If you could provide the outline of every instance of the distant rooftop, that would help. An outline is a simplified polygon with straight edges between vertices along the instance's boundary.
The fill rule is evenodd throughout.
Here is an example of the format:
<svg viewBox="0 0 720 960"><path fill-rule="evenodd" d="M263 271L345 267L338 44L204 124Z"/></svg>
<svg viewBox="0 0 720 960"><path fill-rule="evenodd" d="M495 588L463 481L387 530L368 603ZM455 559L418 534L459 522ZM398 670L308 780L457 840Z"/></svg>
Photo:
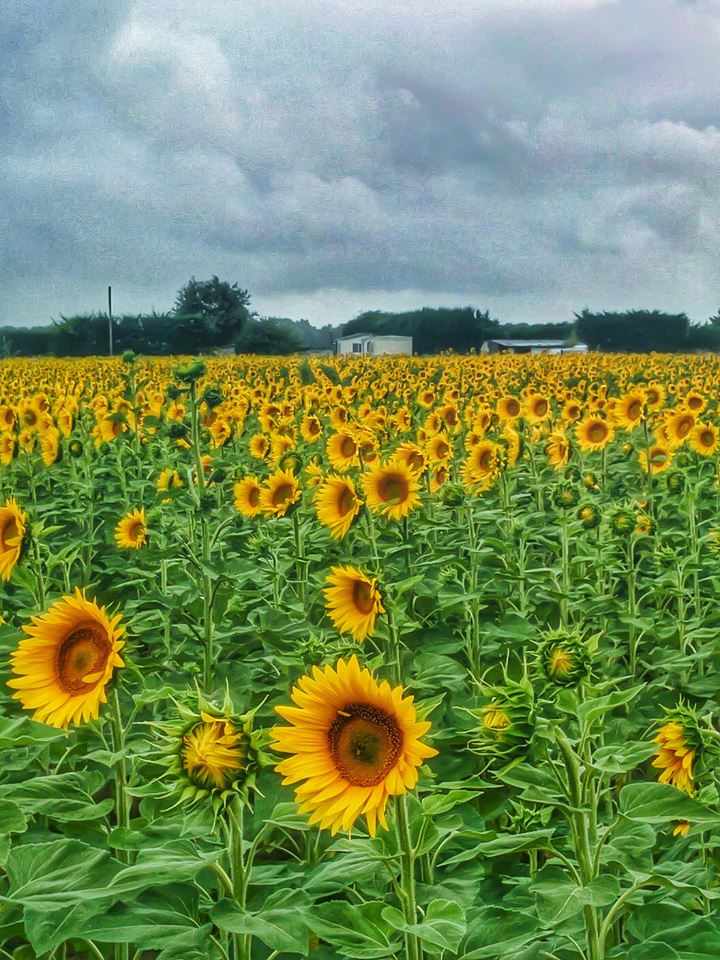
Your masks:
<svg viewBox="0 0 720 960"><path fill-rule="evenodd" d="M535 339L531 340L517 339L505 339L489 338L486 342L510 347L515 346L534 347L532 346L555 347L561 347L565 345L566 340L554 339Z"/></svg>

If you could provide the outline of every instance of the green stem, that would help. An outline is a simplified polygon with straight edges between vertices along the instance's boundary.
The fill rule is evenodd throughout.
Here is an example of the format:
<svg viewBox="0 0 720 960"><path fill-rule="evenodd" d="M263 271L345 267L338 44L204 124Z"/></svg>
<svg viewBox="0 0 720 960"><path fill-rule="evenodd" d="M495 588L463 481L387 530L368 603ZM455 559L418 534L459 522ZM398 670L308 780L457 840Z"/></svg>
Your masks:
<svg viewBox="0 0 720 960"><path fill-rule="evenodd" d="M240 909L244 912L246 908L249 874L251 864L245 860L244 845L244 808L241 800L238 796L234 797L228 810L230 842L231 878L233 886L233 898ZM234 960L250 960L252 948L252 938L250 934L244 934L232 933L232 939Z"/></svg>
<svg viewBox="0 0 720 960"><path fill-rule="evenodd" d="M306 600L306 566L304 560L304 548L298 510L296 508L292 513L295 549L295 568L298 597L304 608Z"/></svg>
<svg viewBox="0 0 720 960"><path fill-rule="evenodd" d="M116 686L110 696L110 721L112 732L114 751L119 755L114 764L116 826L129 830L130 820L130 811L129 798L126 791L127 777L125 759L123 754L125 741L118 690ZM117 943L115 947L115 960L129 960L130 952L130 943ZM117 852L118 859L125 864L130 864L130 852L120 848Z"/></svg>
<svg viewBox="0 0 720 960"><path fill-rule="evenodd" d="M403 913L406 925L413 926L418 923L418 917L415 882L415 858L410 835L406 794L396 798L396 823L397 837L401 855L401 895ZM408 960L422 960L422 943L415 933L406 931L405 936L406 956Z"/></svg>

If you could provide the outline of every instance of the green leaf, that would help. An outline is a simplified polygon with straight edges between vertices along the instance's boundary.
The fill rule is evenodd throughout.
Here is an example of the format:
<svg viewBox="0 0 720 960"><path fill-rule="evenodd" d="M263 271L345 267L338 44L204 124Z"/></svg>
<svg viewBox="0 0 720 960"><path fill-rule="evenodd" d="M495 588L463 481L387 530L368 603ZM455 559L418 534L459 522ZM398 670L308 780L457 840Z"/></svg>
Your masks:
<svg viewBox="0 0 720 960"><path fill-rule="evenodd" d="M457 902L443 899L434 899L428 906L423 920L416 924L405 924L403 914L395 908L390 907L383 910L383 917L397 930L414 934L422 940L429 952L434 953L448 950L455 954L467 930L464 910Z"/></svg>
<svg viewBox="0 0 720 960"><path fill-rule="evenodd" d="M359 905L353 905L340 901L331 901L315 905L309 917L309 924L314 933L334 946L340 955L355 960L377 960L394 955L400 948L400 939L395 931L383 917L383 912L386 908L382 901L373 901Z"/></svg>
<svg viewBox="0 0 720 960"><path fill-rule="evenodd" d="M306 956L309 950L309 933L303 912L295 908L289 903L285 906L253 913L243 910L231 900L222 900L210 911L210 916L220 929L237 934L249 934L256 937L273 950Z"/></svg>
<svg viewBox="0 0 720 960"><path fill-rule="evenodd" d="M23 833L27 828L27 820L21 809L15 802L8 800L0 800L0 835L8 835L14 833Z"/></svg>
<svg viewBox="0 0 720 960"><path fill-rule="evenodd" d="M648 823L663 823L673 820L686 820L692 823L720 824L720 813L709 810L705 806L670 784L653 783L634 783L626 785L620 793L620 812L629 819L642 821Z"/></svg>

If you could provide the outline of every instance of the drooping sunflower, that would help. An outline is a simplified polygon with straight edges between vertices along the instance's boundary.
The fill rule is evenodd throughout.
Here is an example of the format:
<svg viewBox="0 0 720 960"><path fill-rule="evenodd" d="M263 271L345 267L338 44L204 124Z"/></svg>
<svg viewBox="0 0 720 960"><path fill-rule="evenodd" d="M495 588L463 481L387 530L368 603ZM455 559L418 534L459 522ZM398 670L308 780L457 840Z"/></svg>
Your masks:
<svg viewBox="0 0 720 960"><path fill-rule="evenodd" d="M262 510L261 498L262 490L262 486L259 480L253 476L247 476L233 486L234 499L234 504L239 513L247 517L252 518L258 515Z"/></svg>
<svg viewBox="0 0 720 960"><path fill-rule="evenodd" d="M546 448L546 455L549 463L555 471L560 471L568 462L570 454L570 443L566 434L562 431L554 431L550 434Z"/></svg>
<svg viewBox="0 0 720 960"><path fill-rule="evenodd" d="M292 470L279 469L267 479L266 483L261 492L260 501L262 512L275 517L285 516L293 505L299 501L301 495L300 486Z"/></svg>
<svg viewBox="0 0 720 960"><path fill-rule="evenodd" d="M115 541L119 549L139 549L148 543L147 528L144 507L132 511L118 521L114 533Z"/></svg>
<svg viewBox="0 0 720 960"><path fill-rule="evenodd" d="M329 529L331 536L336 539L340 539L345 536L362 507L362 501L358 498L355 485L351 478L334 475L324 480L318 488L315 497L315 504L318 520Z"/></svg>
<svg viewBox="0 0 720 960"><path fill-rule="evenodd" d="M101 704L107 702L106 689L115 669L125 665L119 654L124 644L124 627L120 625L121 615L110 616L105 608L90 600L78 589L73 596L66 596L58 600L43 615L32 618L32 625L22 627L26 634L11 657L12 670L16 677L7 682L16 691L13 695L25 709L32 710L34 719L58 728L65 728L70 724L78 725L98 717Z"/></svg>
<svg viewBox="0 0 720 960"><path fill-rule="evenodd" d="M326 578L327 587L324 591L327 613L334 625L341 633L350 633L357 642L361 642L374 633L376 617L385 612L376 578L371 578L355 567L349 565L332 567L331 572Z"/></svg>
<svg viewBox="0 0 720 960"><path fill-rule="evenodd" d="M292 690L291 697L296 706L278 706L275 711L292 726L274 728L272 748L290 755L276 766L285 784L295 784L295 796L301 812L310 814L309 822L331 830L333 835L340 829L349 831L360 816L365 817L370 835L375 837L378 822L387 830L386 809L389 797L402 795L413 789L418 781L418 767L438 752L420 740L429 730L431 723L418 720L413 696L406 696L402 686L392 687L385 681L378 683L368 669L361 667L354 655L347 663L340 658L335 667L313 668L312 676L304 676Z"/></svg>
<svg viewBox="0 0 720 960"><path fill-rule="evenodd" d="M713 455L718 450L719 431L715 425L708 423L697 423L693 428L691 432L689 441L691 449L700 455L705 457Z"/></svg>
<svg viewBox="0 0 720 960"><path fill-rule="evenodd" d="M10 497L0 509L0 580L9 580L22 552L23 542L26 530L27 515L20 508L16 500Z"/></svg>
<svg viewBox="0 0 720 960"><path fill-rule="evenodd" d="M405 465L393 460L383 465L375 466L363 476L362 481L368 507L372 510L380 513L392 520L398 521L409 515L412 510L419 506L421 502L419 494L420 487L417 474Z"/></svg>
<svg viewBox="0 0 720 960"><path fill-rule="evenodd" d="M590 415L578 423L576 427L576 434L580 449L584 452L597 452L603 450L613 439L614 431L611 425L605 420L598 416Z"/></svg>
<svg viewBox="0 0 720 960"><path fill-rule="evenodd" d="M652 762L652 766L662 771L657 779L662 783L668 783L689 794L694 792L694 779L693 766L695 751L689 743L686 725L673 718L660 727L654 741L659 744L658 754Z"/></svg>

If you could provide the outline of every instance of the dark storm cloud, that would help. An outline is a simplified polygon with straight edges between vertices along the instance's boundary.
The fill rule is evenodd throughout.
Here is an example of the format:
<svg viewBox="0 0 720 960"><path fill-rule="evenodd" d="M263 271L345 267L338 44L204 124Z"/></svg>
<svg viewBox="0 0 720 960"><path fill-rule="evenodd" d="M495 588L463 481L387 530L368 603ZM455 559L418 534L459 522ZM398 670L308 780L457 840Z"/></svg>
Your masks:
<svg viewBox="0 0 720 960"><path fill-rule="evenodd" d="M2 238L0 252L1 322L44 322L51 315L101 307L105 284L112 281L121 310L165 308L188 276L218 273L251 288L257 309L340 321L364 306L412 307L420 303L476 302L505 319L564 318L587 303L606 308L642 304L687 310L699 320L717 307L720 270L715 252L720 220L720 79L716 67L720 28L720 5L712 0L482 0L448 0L441 9L427 0L390 4L373 0L272 0L249 6L218 0L107 0L82 2L13 0L4 5L0 47L0 149Z"/></svg>

